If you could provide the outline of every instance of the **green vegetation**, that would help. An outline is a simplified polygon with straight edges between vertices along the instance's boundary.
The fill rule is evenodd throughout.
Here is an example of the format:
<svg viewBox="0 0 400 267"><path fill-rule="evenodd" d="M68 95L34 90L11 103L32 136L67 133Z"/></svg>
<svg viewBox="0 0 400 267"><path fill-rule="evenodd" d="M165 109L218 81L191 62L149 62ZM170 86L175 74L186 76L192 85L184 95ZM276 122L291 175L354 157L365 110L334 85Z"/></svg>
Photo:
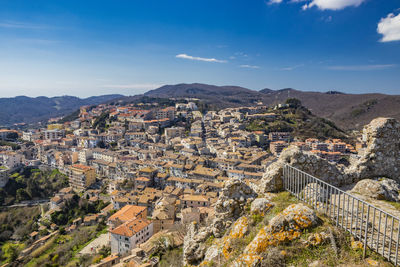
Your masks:
<svg viewBox="0 0 400 267"><path fill-rule="evenodd" d="M0 212L0 245L8 241L13 237L13 239L21 241L28 239L30 233L38 229L37 220L40 216L40 207L19 207L17 208L11 208Z"/></svg>
<svg viewBox="0 0 400 267"><path fill-rule="evenodd" d="M11 147L15 152L15 150L19 150L21 148L20 145L17 144L12 142L8 142L6 141L0 140L0 146L11 146Z"/></svg>
<svg viewBox="0 0 400 267"><path fill-rule="evenodd" d="M324 216L320 215L319 217L323 221L321 225L303 233L300 239L298 239L289 244L279 247L280 251L285 251L286 255L286 265L303 266L309 266L310 263L314 261L319 261L320 265L332 266L336 266L340 264L353 265L365 264L363 257L363 253L362 249L354 249L351 245L351 235L343 230L337 228ZM335 241L336 247L332 245L330 239L317 246L307 246L304 241L313 233L322 233L320 232L330 233L332 230L332 236ZM379 262L379 266L393 266L389 263L388 263L379 255L367 248L366 257Z"/></svg>
<svg viewBox="0 0 400 267"><path fill-rule="evenodd" d="M73 121L79 118L80 111L78 108L77 110L59 120L58 123L63 123Z"/></svg>
<svg viewBox="0 0 400 267"><path fill-rule="evenodd" d="M276 121L270 122L268 120L260 119L250 120L246 126L246 130L251 131L263 131L267 134L271 132L291 132L293 136L299 137L300 139L315 138L324 140L330 138L338 138L346 140L347 138L344 131L340 129L332 122L326 119L315 116L307 109L301 106L301 102L296 99L288 99L287 102L291 107L275 110L269 110L269 112L273 112L278 115Z"/></svg>
<svg viewBox="0 0 400 267"><path fill-rule="evenodd" d="M182 266L183 254L182 248L175 248L177 249L168 250L162 257L159 264L160 266L161 267L177 266L176 267Z"/></svg>
<svg viewBox="0 0 400 267"><path fill-rule="evenodd" d="M38 169L26 168L21 171L12 174L8 183L3 189L0 189L0 205L8 205L26 200L38 199L51 197L54 193L67 186L68 186L68 178L56 169L52 171L42 171Z"/></svg>
<svg viewBox="0 0 400 267"><path fill-rule="evenodd" d="M104 203L103 201L99 200L93 203L92 203L85 199L78 196L79 195L74 195L72 198L64 202L62 206L60 211L53 212L51 215L51 221L56 224L60 226L60 225L64 225L71 224L73 220L79 217L83 218L85 215L98 213L110 203ZM101 226L105 225L103 221L102 223L98 224Z"/></svg>
<svg viewBox="0 0 400 267"><path fill-rule="evenodd" d="M366 113L371 109L377 104L378 104L378 100L376 99L370 99L359 105L351 111L351 116L353 117L357 117L362 115Z"/></svg>
<svg viewBox="0 0 400 267"><path fill-rule="evenodd" d="M105 129L106 131L107 121L109 117L109 112L104 112L98 117L97 117L92 126L95 129L97 129L104 133Z"/></svg>
<svg viewBox="0 0 400 267"><path fill-rule="evenodd" d="M99 257L105 257L109 255L110 251L110 247L105 247L101 248L98 254L87 256L78 257L78 252L101 234L105 232L103 231L98 232L96 226L89 226L87 227L81 227L69 234L59 234L55 236L48 241L41 247L32 252L32 253L25 263L25 266L73 266L89 266L94 261L99 259Z"/></svg>

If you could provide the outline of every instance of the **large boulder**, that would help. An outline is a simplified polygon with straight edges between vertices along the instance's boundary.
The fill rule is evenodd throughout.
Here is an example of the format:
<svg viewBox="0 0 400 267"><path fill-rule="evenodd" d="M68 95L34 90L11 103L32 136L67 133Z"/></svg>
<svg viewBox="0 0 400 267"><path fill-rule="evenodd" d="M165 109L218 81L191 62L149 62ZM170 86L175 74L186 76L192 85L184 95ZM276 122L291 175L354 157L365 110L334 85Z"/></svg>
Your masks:
<svg viewBox="0 0 400 267"><path fill-rule="evenodd" d="M377 180L369 179L364 179L360 181L355 185L351 191L353 193L357 193L374 199L392 201L396 201L396 202L400 201L399 190L400 192L400 187L399 183L391 179L383 178Z"/></svg>
<svg viewBox="0 0 400 267"><path fill-rule="evenodd" d="M363 140L367 146L360 154L359 159L349 166L347 172L353 174L357 180L368 178L386 177L400 182L400 123L396 120L392 118L378 118L371 121L372 122L363 128Z"/></svg>
<svg viewBox="0 0 400 267"><path fill-rule="evenodd" d="M231 179L226 182L216 203L214 206L215 216L210 225L206 227L201 227L197 224L193 223L189 226L188 231L184 239L183 254L183 261L184 265L194 265L200 263L204 258L207 252L207 258L213 258L217 252L214 250L207 251L208 248L205 241L212 236L219 238L223 236L228 228L245 213L245 209L257 196L256 192L242 181L238 179Z"/></svg>
<svg viewBox="0 0 400 267"><path fill-rule="evenodd" d="M252 214L258 214L262 215L272 207L274 205L266 198L256 198L251 204L251 208L250 210Z"/></svg>
<svg viewBox="0 0 400 267"><path fill-rule="evenodd" d="M188 226L188 232L184 238L183 249L183 263L186 267L186 265L195 265L201 262L205 255L207 248L205 242L211 235L211 230L207 227L200 227L195 221Z"/></svg>
<svg viewBox="0 0 400 267"><path fill-rule="evenodd" d="M272 219L267 226L261 229L256 236L245 249L242 255L234 262L233 266L256 266L262 259L262 254L270 247L278 245L285 242L291 241L299 237L304 229L315 226L320 222L316 214L313 210L302 204L292 204Z"/></svg>
<svg viewBox="0 0 400 267"><path fill-rule="evenodd" d="M231 179L226 182L220 196L217 201L214 207L215 211L215 218L211 225L212 231L215 237L221 237L227 228L229 228L233 222L243 215L245 211L246 205L250 204L257 196L257 193L250 187L242 181L238 179Z"/></svg>

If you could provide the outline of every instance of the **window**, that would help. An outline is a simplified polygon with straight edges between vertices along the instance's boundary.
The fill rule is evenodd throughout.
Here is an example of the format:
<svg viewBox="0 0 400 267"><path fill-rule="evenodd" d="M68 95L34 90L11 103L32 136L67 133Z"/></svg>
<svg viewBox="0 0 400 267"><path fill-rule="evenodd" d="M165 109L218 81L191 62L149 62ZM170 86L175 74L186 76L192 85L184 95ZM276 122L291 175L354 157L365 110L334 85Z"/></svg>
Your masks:
<svg viewBox="0 0 400 267"><path fill-rule="evenodd" d="M129 248L129 244L125 244L125 247L128 248Z"/></svg>
<svg viewBox="0 0 400 267"><path fill-rule="evenodd" d="M127 237L125 237L125 241L129 241L129 238Z"/></svg>

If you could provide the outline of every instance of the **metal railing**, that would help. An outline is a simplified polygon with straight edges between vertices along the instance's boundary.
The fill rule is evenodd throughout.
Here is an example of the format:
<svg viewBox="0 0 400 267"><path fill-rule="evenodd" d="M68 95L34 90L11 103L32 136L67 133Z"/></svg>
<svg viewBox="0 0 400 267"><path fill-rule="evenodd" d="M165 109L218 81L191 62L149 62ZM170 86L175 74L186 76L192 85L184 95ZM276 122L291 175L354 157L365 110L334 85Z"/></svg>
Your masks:
<svg viewBox="0 0 400 267"><path fill-rule="evenodd" d="M397 266L399 263L399 235L400 219L344 191L321 180L298 169L289 165L285 165L283 171L283 178L284 188L302 201L313 207L317 211L324 213L338 226L349 232L363 244L363 255L365 258L366 247L370 248Z"/></svg>

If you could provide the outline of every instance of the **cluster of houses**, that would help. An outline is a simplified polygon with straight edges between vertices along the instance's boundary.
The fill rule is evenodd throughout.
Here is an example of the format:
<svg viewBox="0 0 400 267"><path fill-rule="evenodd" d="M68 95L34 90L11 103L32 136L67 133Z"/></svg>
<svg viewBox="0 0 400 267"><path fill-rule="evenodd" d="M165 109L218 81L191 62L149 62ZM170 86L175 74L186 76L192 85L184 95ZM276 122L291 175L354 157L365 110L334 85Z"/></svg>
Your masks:
<svg viewBox="0 0 400 267"><path fill-rule="evenodd" d="M338 161L343 153L353 152L353 147L338 140L323 141L308 139L304 142L293 142L294 137L288 132L274 132L267 134L261 131L250 132L245 130L247 120L260 119L267 121L273 121L278 119L277 115L268 111L266 106L229 108L218 111L210 111L203 115L197 109L196 103L190 102L172 107L161 108L156 105L136 105L118 106L102 104L93 108L81 107L78 119L61 124L53 123L48 125L46 129L30 130L19 133L22 139L34 144L18 151L0 150L0 178L0 187L7 182L1 173L20 166L45 166L58 169L68 176L70 187L60 191L51 200L51 210L58 210L63 202L71 198L74 193L80 192L94 203L101 197L100 187L106 186L106 192L110 205L98 214L87 215L83 220L77 219L67 229L72 231L81 225L94 225L101 219L106 219L108 224L109 240L113 255L129 255L158 232L171 230L193 221L204 222L213 212L212 205L216 202L226 180L233 178L239 178L246 182L256 182L261 179L266 168L291 142L303 150L310 151L331 161ZM102 130L94 126L100 117L105 117L105 126ZM111 210L116 211L111 217L107 216ZM271 153L263 149L269 145Z"/></svg>

